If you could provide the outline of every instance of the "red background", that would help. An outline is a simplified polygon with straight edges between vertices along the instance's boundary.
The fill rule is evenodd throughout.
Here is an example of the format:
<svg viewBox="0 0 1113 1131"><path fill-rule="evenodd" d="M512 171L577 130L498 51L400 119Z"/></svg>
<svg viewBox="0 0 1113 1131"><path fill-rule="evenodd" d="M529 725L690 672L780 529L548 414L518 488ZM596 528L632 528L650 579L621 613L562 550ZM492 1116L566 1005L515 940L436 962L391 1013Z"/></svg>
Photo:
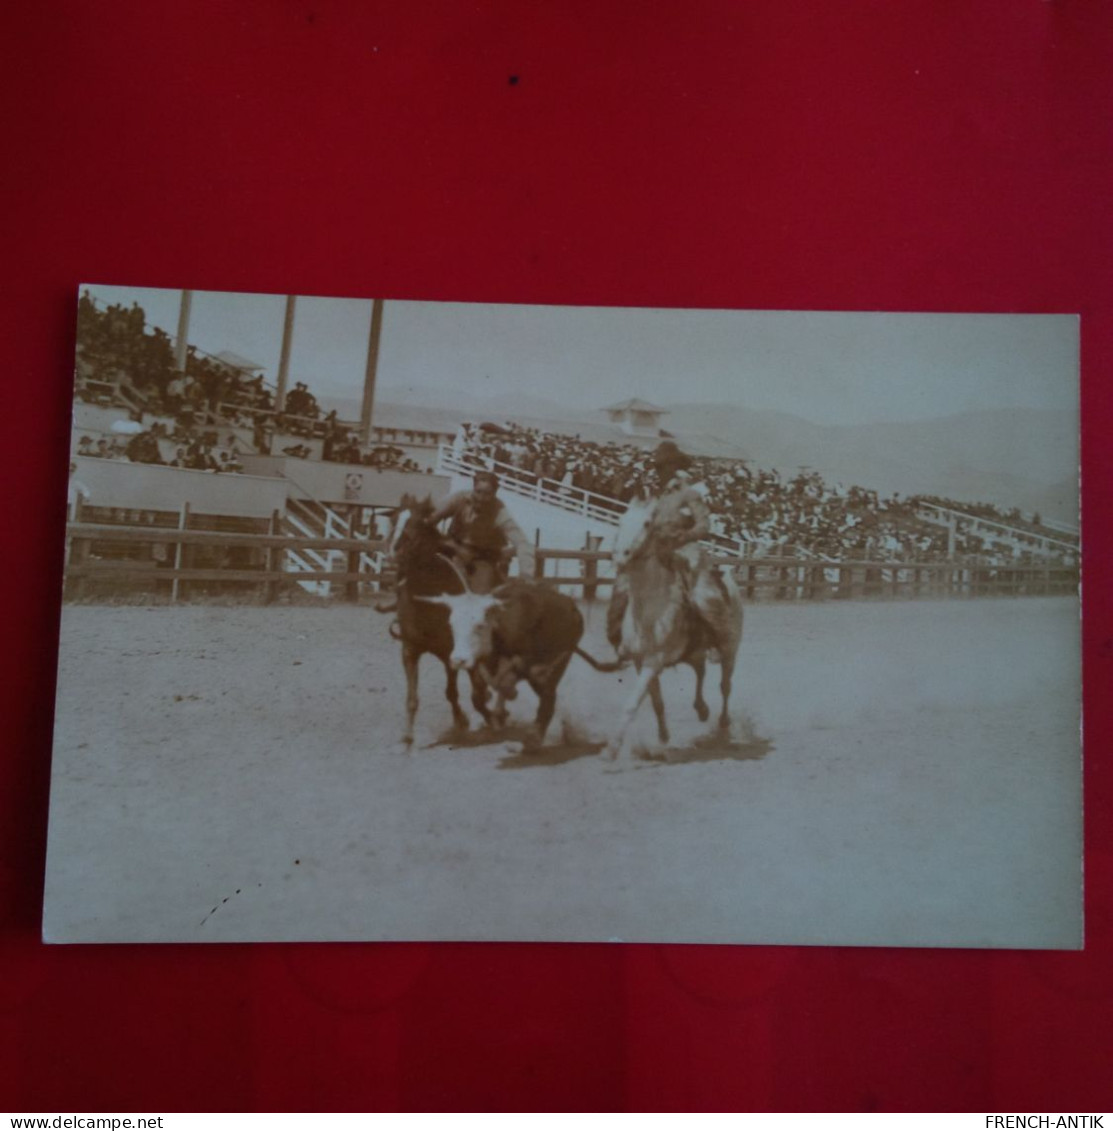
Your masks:
<svg viewBox="0 0 1113 1131"><path fill-rule="evenodd" d="M420 3L252 0L178 5L58 1L6 9L3 84L4 299L0 304L5 481L0 793L0 1106L13 1110L737 1109L1099 1110L1110 1107L1110 1015L1113 1002L1108 685L1113 654L1109 581L1111 293L1111 15L1102 0L889 0ZM397 946L45 947L38 945L76 293L78 282L405 298L700 307L1081 312L1086 546L1087 948L1080 954L636 946Z"/></svg>

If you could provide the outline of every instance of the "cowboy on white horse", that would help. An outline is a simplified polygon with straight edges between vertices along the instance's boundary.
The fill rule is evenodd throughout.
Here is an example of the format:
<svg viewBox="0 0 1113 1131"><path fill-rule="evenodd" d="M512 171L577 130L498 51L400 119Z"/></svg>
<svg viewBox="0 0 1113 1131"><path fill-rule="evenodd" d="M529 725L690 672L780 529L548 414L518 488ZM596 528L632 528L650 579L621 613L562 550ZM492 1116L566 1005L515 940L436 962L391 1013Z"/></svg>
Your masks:
<svg viewBox="0 0 1113 1131"><path fill-rule="evenodd" d="M661 492L654 505L652 519L657 545L668 551L670 563L682 581L689 606L710 631L714 642L722 640L727 598L721 578L699 544L710 532L710 513L703 496L696 488L686 473L694 461L671 441L667 440L658 445L653 457ZM629 581L626 573L618 572L607 616L607 637L616 652L621 651L623 620L629 600Z"/></svg>

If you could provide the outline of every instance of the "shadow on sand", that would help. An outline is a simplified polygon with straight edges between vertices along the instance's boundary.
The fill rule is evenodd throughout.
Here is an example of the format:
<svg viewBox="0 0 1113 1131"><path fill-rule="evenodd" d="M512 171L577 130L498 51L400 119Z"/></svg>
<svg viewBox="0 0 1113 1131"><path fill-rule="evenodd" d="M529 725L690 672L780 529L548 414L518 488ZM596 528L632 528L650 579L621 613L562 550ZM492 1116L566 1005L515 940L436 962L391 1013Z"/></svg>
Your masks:
<svg viewBox="0 0 1113 1131"><path fill-rule="evenodd" d="M494 746L511 748L498 764L499 769L519 769L557 766L581 758L597 755L606 744L602 741L590 741L574 733L572 728L566 728L559 743L550 737L542 747L532 750L527 748L533 729L527 724L511 724L501 728L482 727L467 731L448 730L425 748L470 749Z"/></svg>
<svg viewBox="0 0 1113 1131"><path fill-rule="evenodd" d="M573 740L555 744L548 744L533 750L524 749L519 752L512 753L498 763L498 769L518 769L552 767L574 761L581 758L596 756L603 750L605 742L591 742L584 740Z"/></svg>
<svg viewBox="0 0 1113 1131"><path fill-rule="evenodd" d="M746 762L763 760L773 748L772 741L755 737L745 741L735 741L727 737L714 733L696 739L686 747L668 747L651 751L639 750L635 757L651 765L674 765L720 761L735 761Z"/></svg>
<svg viewBox="0 0 1113 1131"><path fill-rule="evenodd" d="M520 769L553 767L601 754L605 746L605 741L592 741L567 728L558 743L551 738L540 748L529 750L527 744L531 736L531 728L524 724L511 724L501 729L482 727L474 730L445 732L425 748L470 749L498 746L513 748L497 764L499 769ZM715 732L698 738L685 747L670 747L653 750L637 749L634 761L642 768L720 761L752 762L762 760L774 748L771 740L756 738L737 742Z"/></svg>

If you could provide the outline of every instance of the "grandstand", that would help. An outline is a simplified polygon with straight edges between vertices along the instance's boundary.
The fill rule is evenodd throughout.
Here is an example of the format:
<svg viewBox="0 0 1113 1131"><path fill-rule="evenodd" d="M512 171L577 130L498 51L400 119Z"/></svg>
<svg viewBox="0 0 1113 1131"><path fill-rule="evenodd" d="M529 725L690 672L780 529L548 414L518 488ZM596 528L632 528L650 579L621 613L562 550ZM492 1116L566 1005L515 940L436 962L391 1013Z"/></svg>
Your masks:
<svg viewBox="0 0 1113 1131"><path fill-rule="evenodd" d="M100 562L167 568L192 555L194 565L241 574L266 565L265 556L159 541L157 530L287 535L293 540L373 540L384 531L383 519L406 490L443 498L449 480L432 472L437 445L452 434L384 420L371 430L370 444L358 444L351 424L320 413L311 391L298 384L280 413L259 365L228 350L213 357L190 345L184 374L175 370L170 335L147 324L142 308L100 307L86 292L79 303L71 459L81 491L75 494L71 519L106 528L102 541L82 540L83 554ZM330 595L335 587L320 574L352 572L353 557L349 549L290 548L282 557L290 575L318 575L300 585L314 594ZM378 589L382 578L382 553L369 547L356 555L363 588ZM110 537L112 527L134 527L152 534L148 542Z"/></svg>
<svg viewBox="0 0 1113 1131"><path fill-rule="evenodd" d="M508 505L544 549L597 549L633 496L655 489L651 452L667 433L659 427L666 410L634 397L601 410L594 421L524 418L501 422L469 422L457 411L381 405L363 443L356 424L323 409L312 390L299 381L282 404L259 364L228 350L212 356L191 345L184 351L185 371L176 370L172 336L149 325L139 305L100 307L86 292L79 304L72 453L89 500L79 507L83 521L155 529L261 532L298 539L374 539L404 492L428 494L437 499L466 484L479 466L500 472ZM1078 533L987 504L928 496L882 497L869 487L832 485L808 467L786 476L776 469L756 467L736 445L705 432L676 434L675 439L696 460L691 475L706 497L713 516L712 548L741 559L771 556L835 565L846 560L921 564L962 558L986 567L1078 564ZM352 571L352 552L318 547L284 554L287 571L312 575L301 587L328 595L333 588L321 573ZM93 547L90 553L171 564L182 555L155 539ZM379 587L382 555L370 549L355 554L368 589ZM266 564L258 554L253 559L229 558L239 571Z"/></svg>

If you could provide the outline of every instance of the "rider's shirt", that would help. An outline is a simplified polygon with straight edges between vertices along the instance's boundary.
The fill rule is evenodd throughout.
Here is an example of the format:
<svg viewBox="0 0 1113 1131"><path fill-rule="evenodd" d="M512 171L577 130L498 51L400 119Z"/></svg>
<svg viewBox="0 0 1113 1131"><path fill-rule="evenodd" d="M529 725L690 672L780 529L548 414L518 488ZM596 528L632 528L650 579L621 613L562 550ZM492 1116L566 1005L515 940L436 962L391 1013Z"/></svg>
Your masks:
<svg viewBox="0 0 1113 1131"><path fill-rule="evenodd" d="M665 532L673 541L676 548L698 541L708 536L711 528L711 516L704 497L689 480L674 476L658 500L654 516L654 525Z"/></svg>
<svg viewBox="0 0 1113 1131"><path fill-rule="evenodd" d="M521 577L533 577L535 559L534 548L500 499L495 499L493 508L486 515L478 508L472 491L462 491L448 497L433 516L433 522L439 522L445 518L451 518L450 534L455 540L484 555L499 554L508 544L513 546L518 558Z"/></svg>

